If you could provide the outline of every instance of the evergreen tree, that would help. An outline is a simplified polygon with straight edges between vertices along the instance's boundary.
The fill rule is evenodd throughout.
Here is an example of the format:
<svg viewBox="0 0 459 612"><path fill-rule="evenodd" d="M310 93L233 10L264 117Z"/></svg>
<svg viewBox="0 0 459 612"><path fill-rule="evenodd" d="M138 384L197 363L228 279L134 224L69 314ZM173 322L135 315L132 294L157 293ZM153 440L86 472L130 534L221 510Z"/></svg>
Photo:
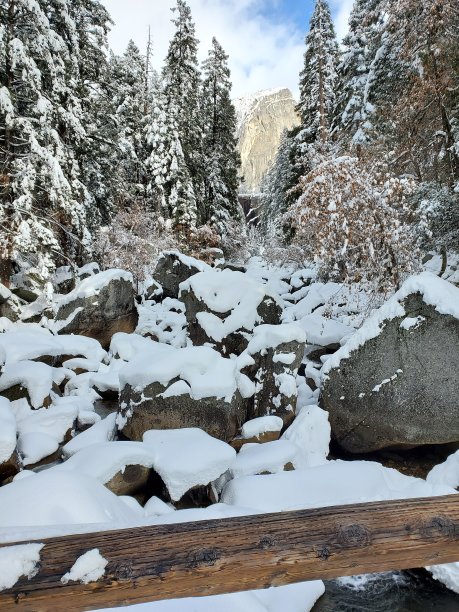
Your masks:
<svg viewBox="0 0 459 612"><path fill-rule="evenodd" d="M181 175L181 183L185 178L186 172L192 180L191 190L187 184L184 193L188 193L191 197L190 208L194 207L196 202L201 209L204 195L204 172L202 156L202 121L200 105L200 75L197 56L198 41L195 35L195 27L191 17L190 8L184 0L177 0L177 6L172 10L178 14L173 20L176 30L170 44L163 71L164 91L164 96L167 107L166 113L170 116L175 115L171 119L176 126L178 139L180 147L174 147L177 154L180 148L185 161L187 172L181 167L177 168L177 172ZM178 225L187 225L195 216L194 212L185 213L185 204L178 206L174 203L169 206L177 212L173 215ZM183 221L175 217L182 210L184 214ZM176 194L175 189L170 192Z"/></svg>
<svg viewBox="0 0 459 612"><path fill-rule="evenodd" d="M114 178L114 194L116 206L129 205L136 201L145 203L147 178L145 164L147 156L147 145L145 137L145 130L151 114L152 96L151 86L147 72L147 63L145 58L134 43L130 41L125 53L120 57L112 55L110 59L107 92L107 97L113 109L111 118L116 132L114 136L117 142L117 146L114 150L114 162L117 172Z"/></svg>
<svg viewBox="0 0 459 612"><path fill-rule="evenodd" d="M338 46L329 7L326 0L317 0L310 24L310 29L306 39L306 51L304 57L304 67L300 75L300 99L297 109L300 115L302 123L302 129L301 138L303 142L326 141L332 120L335 103L336 72L338 59Z"/></svg>
<svg viewBox="0 0 459 612"><path fill-rule="evenodd" d="M364 145L373 139L373 116L375 112L375 96L374 91L379 69L385 59L387 50L384 35L384 28L387 4L387 0L356 0L349 19L349 31L343 42L344 51L338 67L337 100L337 106L334 119L334 128L335 134L342 138L344 133L346 139L357 145Z"/></svg>
<svg viewBox="0 0 459 612"><path fill-rule="evenodd" d="M176 230L186 229L195 226L197 217L197 207L193 187L180 140L176 109L171 106L159 82L154 93L154 100L151 123L147 130L147 143L152 150L146 162L151 177L147 190L158 213L164 217L166 221L170 219Z"/></svg>
<svg viewBox="0 0 459 612"><path fill-rule="evenodd" d="M71 14L71 5L65 0L38 0L32 3L25 0L12 0L0 3L0 181L2 241L2 280L8 282L14 252L37 253L44 268L52 266L52 259L63 250L71 257L77 256L81 250L89 247L90 238L87 228L87 193L82 182L77 152L85 137L77 85L80 81L80 59L76 26Z"/></svg>
<svg viewBox="0 0 459 612"><path fill-rule="evenodd" d="M220 235L225 234L225 226L230 219L240 219L241 211L238 199L238 170L240 163L239 155L236 148L236 116L235 109L231 101L231 92L230 71L227 64L228 58L218 41L214 38L212 42L212 47L203 66L204 78L202 92L202 102L204 131L203 146L205 165L207 170L204 185L205 190L203 206L200 211L200 221L203 225L208 223L215 228Z"/></svg>
<svg viewBox="0 0 459 612"><path fill-rule="evenodd" d="M291 155L292 141L286 129L282 135L281 140L274 164L265 177L262 184L261 227L263 233L268 234L277 233L279 229L279 221L281 217L286 211L288 207L288 200L287 195L288 185L292 184L292 176Z"/></svg>

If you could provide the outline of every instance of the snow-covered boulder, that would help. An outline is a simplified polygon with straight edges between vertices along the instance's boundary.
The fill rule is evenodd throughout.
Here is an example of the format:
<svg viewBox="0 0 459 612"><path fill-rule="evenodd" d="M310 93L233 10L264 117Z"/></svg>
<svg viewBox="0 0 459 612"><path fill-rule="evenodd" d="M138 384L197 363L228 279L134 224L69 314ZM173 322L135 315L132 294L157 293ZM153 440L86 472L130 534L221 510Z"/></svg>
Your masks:
<svg viewBox="0 0 459 612"><path fill-rule="evenodd" d="M0 375L0 394L12 401L24 398L28 399L33 408L37 409L43 406L48 407L51 403L52 399L51 392L59 393L58 386L67 378L74 374L63 368L53 368L44 363L31 361L22 361L17 363L10 363L4 366Z"/></svg>
<svg viewBox="0 0 459 612"><path fill-rule="evenodd" d="M285 470L292 470L294 467L294 461L298 450L295 444L287 440L277 440L261 444L254 443L245 444L239 452L233 465L230 470L231 478L237 478L245 476L260 474L268 474L281 472Z"/></svg>
<svg viewBox="0 0 459 612"><path fill-rule="evenodd" d="M75 272L71 266L62 266L57 268L51 278L51 282L56 293L61 294L67 294L71 292L75 287L76 281L75 276Z"/></svg>
<svg viewBox="0 0 459 612"><path fill-rule="evenodd" d="M305 341L304 331L296 325L292 324L282 325L261 325L256 327L253 332L253 336L248 345L246 351L254 361L254 365L249 367L245 370L256 383L257 390L254 396L253 413L254 417L273 415L281 417L286 425L294 419L297 396L296 376L304 355Z"/></svg>
<svg viewBox="0 0 459 612"><path fill-rule="evenodd" d="M7 287L0 283L0 317L5 317L11 321L18 321L21 311L22 304L19 298L12 293Z"/></svg>
<svg viewBox="0 0 459 612"><path fill-rule="evenodd" d="M29 303L33 302L42 294L45 289L46 281L38 272L32 268L26 271L22 271L15 274L11 277L11 291L21 299Z"/></svg>
<svg viewBox="0 0 459 612"><path fill-rule="evenodd" d="M235 360L226 359L209 347L192 347L175 349L170 346L148 341L151 345L150 349L144 352L124 366L119 375L120 381L120 410L117 423L125 436L132 440L141 440L144 432L151 429L171 429L187 427L198 427L215 437L227 441L234 437L247 415L247 397L253 394L254 386L246 376L241 373Z"/></svg>
<svg viewBox="0 0 459 612"><path fill-rule="evenodd" d="M144 444L154 456L154 469L159 474L167 488L169 494L172 501L179 501L184 494L196 487L209 485L233 466L236 456L235 450L227 444L210 436L200 429L192 428L187 428L176 430L152 430L145 433L143 438Z"/></svg>
<svg viewBox="0 0 459 612"><path fill-rule="evenodd" d="M17 433L16 420L12 409L10 403L6 398L0 397L0 483L7 478L15 475L19 470L19 463L16 451Z"/></svg>
<svg viewBox="0 0 459 612"><path fill-rule="evenodd" d="M103 484L116 495L133 495L139 493L145 486L154 463L154 455L147 446L140 442L118 441L116 442L108 442L90 445L82 448L63 463L53 468L52 471L69 471L90 476Z"/></svg>
<svg viewBox="0 0 459 612"><path fill-rule="evenodd" d="M454 373L459 371L459 288L428 272L409 278L395 295L371 316L346 344L327 360L323 368L323 402L330 415L330 421L334 437L346 450L357 453L366 452L388 447L411 447L430 444L443 444L459 441L459 421L458 380Z"/></svg>
<svg viewBox="0 0 459 612"><path fill-rule="evenodd" d="M132 282L132 275L122 270L112 269L87 277L71 292L58 302L58 309L54 326L58 334L77 334L97 339L104 348L108 348L112 336L118 332L132 333L137 326L138 318L135 301L135 294Z"/></svg>
<svg viewBox="0 0 459 612"><path fill-rule="evenodd" d="M189 335L194 345L211 344L223 355L241 354L247 346L251 333L258 324L279 324L282 311L282 302L277 294L266 285L253 279L246 274L225 269L221 271L213 270L197 274L180 285L180 296L185 304Z"/></svg>
<svg viewBox="0 0 459 612"><path fill-rule="evenodd" d="M176 251L167 251L162 253L153 274L153 279L162 287L162 296L165 298L178 298L179 294L179 285L197 273L211 270L210 266L204 262Z"/></svg>
<svg viewBox="0 0 459 612"><path fill-rule="evenodd" d="M240 435L239 435L231 441L231 446L237 450L240 450L243 445L254 443L265 443L275 441L279 439L281 431L284 426L283 420L279 417L270 415L272 416L257 417L248 421L242 426Z"/></svg>

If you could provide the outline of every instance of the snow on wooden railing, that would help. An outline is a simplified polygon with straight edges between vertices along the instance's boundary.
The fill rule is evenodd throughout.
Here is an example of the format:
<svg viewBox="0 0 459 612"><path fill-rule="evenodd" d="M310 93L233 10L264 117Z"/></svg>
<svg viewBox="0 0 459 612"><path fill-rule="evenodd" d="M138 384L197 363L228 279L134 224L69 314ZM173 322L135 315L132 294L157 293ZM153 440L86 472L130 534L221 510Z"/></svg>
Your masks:
<svg viewBox="0 0 459 612"><path fill-rule="evenodd" d="M459 561L459 495L441 497L379 502L270 514L83 534L26 542L36 546L28 549L40 559L34 568L27 570L32 578L23 577L9 590L0 591L0 611L61 612L90 610L165 599L219 594L277 586L315 579L329 579L348 575L414 568L430 565ZM95 573L87 584L81 583L86 561ZM11 547L26 543L0 544L0 557ZM74 563L86 554L77 569Z"/></svg>

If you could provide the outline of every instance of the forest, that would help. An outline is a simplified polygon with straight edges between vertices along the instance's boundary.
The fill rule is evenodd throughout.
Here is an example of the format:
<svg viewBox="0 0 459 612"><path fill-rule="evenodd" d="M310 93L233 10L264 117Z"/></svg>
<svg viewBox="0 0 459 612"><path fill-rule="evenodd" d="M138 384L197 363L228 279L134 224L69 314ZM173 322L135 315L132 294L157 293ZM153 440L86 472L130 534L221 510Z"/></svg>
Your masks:
<svg viewBox="0 0 459 612"><path fill-rule="evenodd" d="M459 1L449 0L354 0L344 39L336 34L336 1L305 0L305 36L298 99L290 102L294 126L284 130L257 189L247 194L242 168L240 111L289 89L249 92L246 99L234 99L230 57L215 36L205 57L193 15L199 0L170 0L172 33L164 61L157 57L155 38L162 23L145 24L145 49L131 40L121 55L109 47L112 19L103 0L0 0L0 610L99 610L111 605L154 612L456 612L459 608L459 378ZM247 0L246 6L292 8L288 1ZM272 515L289 533L264 534ZM319 514L333 534L310 533ZM162 551L150 546L144 534L156 534ZM277 126L260 119L271 138ZM233 535L212 545L219 532ZM338 565L342 555L349 555L349 566ZM215 587L215 572L226 579Z"/></svg>

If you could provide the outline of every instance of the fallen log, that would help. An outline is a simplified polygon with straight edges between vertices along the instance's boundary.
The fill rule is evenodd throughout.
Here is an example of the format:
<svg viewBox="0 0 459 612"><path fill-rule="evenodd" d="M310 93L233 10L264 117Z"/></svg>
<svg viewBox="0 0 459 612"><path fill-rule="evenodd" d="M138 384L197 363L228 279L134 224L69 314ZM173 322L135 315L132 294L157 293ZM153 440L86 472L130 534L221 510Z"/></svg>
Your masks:
<svg viewBox="0 0 459 612"><path fill-rule="evenodd" d="M342 576L414 568L436 564L459 561L459 495L441 497L380 502L168 525L143 527L115 531L81 534L35 541L43 544L38 573L29 580L23 576L11 590L0 592L0 611L66 612L70 609L77 612L165 599L211 595L271 587L317 579L330 579ZM96 548L108 562L104 577L87 585L76 582L62 583L61 578L82 554ZM0 545L0 549L22 543Z"/></svg>

